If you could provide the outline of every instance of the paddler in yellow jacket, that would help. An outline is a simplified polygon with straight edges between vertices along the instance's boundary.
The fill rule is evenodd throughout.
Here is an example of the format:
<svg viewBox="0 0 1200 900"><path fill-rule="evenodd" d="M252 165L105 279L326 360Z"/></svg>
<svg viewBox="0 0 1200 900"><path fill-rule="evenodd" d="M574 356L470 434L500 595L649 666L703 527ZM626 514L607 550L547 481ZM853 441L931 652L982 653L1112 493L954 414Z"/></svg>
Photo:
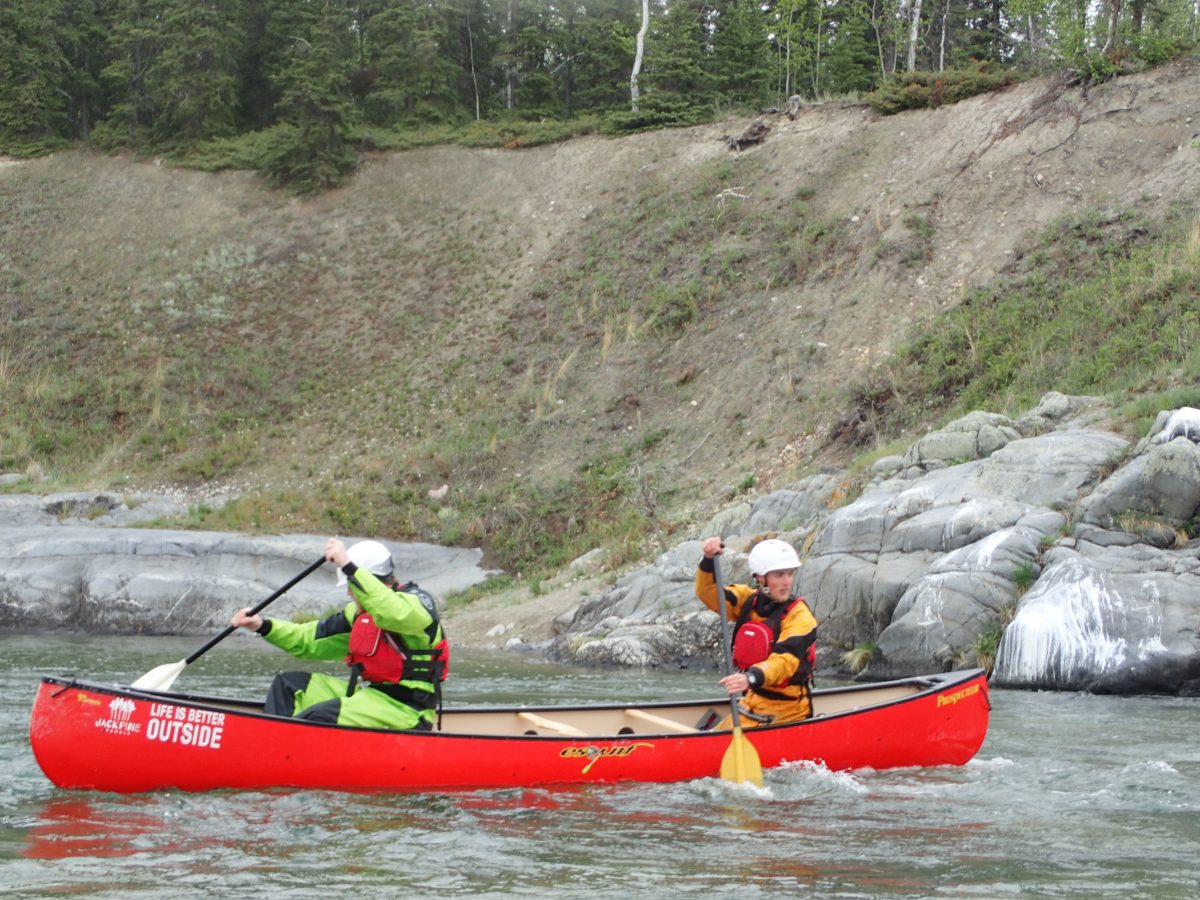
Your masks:
<svg viewBox="0 0 1200 900"><path fill-rule="evenodd" d="M719 681L731 695L746 694L738 704L742 728L806 719L812 715L811 698L817 622L805 601L792 593L800 561L793 547L784 540L766 539L754 545L747 560L754 584L725 584L725 614L734 622L732 655L735 671ZM695 591L701 602L719 614L713 559L725 547L719 535L703 541L703 557L696 574ZM730 727L728 720L717 727Z"/></svg>
<svg viewBox="0 0 1200 900"><path fill-rule="evenodd" d="M232 617L231 625L256 631L267 641L302 659L345 660L350 666L350 680L314 672L283 672L273 680L265 705L265 713L334 724L404 730L430 730L436 720L441 681L446 675L449 651L432 597L412 584L400 585L395 578L391 553L380 541L361 541L348 548L337 538L328 540L325 559L337 566L339 584L346 586L351 601L344 608L319 621L300 623L264 618L244 608Z"/></svg>

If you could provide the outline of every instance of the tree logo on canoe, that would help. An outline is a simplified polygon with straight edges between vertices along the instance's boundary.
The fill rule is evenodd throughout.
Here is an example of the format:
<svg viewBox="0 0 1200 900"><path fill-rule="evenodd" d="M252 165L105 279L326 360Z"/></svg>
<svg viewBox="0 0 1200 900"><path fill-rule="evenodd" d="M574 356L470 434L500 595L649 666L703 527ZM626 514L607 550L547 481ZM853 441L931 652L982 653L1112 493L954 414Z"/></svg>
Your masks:
<svg viewBox="0 0 1200 900"><path fill-rule="evenodd" d="M134 702L126 698L116 697L109 703L108 715L97 719L94 724L98 728L110 734L126 735L140 733L142 727L140 723L131 721L135 706Z"/></svg>
<svg viewBox="0 0 1200 900"><path fill-rule="evenodd" d="M589 760L582 770L585 775L599 759L606 757L627 757L639 748L655 746L651 743L643 742L636 742L631 744L600 746L595 745L566 747L560 751L559 756L563 758L579 758Z"/></svg>

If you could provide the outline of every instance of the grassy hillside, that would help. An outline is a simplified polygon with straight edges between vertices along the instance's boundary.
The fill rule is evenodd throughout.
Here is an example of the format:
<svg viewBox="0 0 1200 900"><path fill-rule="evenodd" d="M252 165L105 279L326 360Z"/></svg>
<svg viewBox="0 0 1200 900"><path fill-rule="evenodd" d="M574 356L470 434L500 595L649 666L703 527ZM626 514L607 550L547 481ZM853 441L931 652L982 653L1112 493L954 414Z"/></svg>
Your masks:
<svg viewBox="0 0 1200 900"><path fill-rule="evenodd" d="M30 473L38 491L82 486L187 489L197 502L189 524L217 528L353 533L486 546L495 564L536 577L599 545L619 564L658 550L732 499L782 485L821 464L848 465L971 407L1018 413L1046 390L1117 394L1131 404L1126 428L1139 429L1158 404L1200 403L1196 343L1200 270L1194 113L1195 59L1084 91L1048 79L947 107L882 118L862 105L807 108L795 122L774 116L765 142L738 154L724 140L748 120L613 139L594 136L518 151L434 147L372 156L347 187L303 201L273 192L243 172L206 173L79 152L0 165L0 471ZM205 500L225 491L240 498L218 509Z"/></svg>

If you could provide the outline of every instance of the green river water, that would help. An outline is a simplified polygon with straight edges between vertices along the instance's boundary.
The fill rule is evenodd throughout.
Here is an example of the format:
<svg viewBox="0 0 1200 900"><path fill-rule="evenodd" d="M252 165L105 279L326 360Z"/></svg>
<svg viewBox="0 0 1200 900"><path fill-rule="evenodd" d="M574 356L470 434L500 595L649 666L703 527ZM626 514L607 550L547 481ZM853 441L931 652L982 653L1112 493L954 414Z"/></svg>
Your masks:
<svg viewBox="0 0 1200 900"><path fill-rule="evenodd" d="M0 637L0 761L7 776L0 785L0 897L162 898L191 897L301 898L334 896L650 898L697 896L856 898L1200 898L1200 699L1122 698L993 690L990 734L977 758L962 768L838 773L807 765L767 771L762 791L713 779L678 784L370 796L305 791L115 794L61 791L43 777L28 746L28 714L40 675L56 674L125 684L159 663L179 661L204 639L4 635ZM717 696L715 671L605 671L564 668L513 654L456 652L446 700L451 703L519 703L645 700ZM176 687L195 692L259 697L280 668L296 668L294 659L240 634L189 666Z"/></svg>

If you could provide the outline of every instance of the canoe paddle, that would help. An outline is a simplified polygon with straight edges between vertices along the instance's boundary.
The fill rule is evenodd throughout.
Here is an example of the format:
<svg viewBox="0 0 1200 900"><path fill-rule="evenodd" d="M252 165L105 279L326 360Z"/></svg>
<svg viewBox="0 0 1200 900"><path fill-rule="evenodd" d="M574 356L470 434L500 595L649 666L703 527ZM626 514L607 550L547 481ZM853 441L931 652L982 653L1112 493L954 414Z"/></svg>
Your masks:
<svg viewBox="0 0 1200 900"><path fill-rule="evenodd" d="M733 734L732 741L721 762L720 771L721 778L733 782L750 782L759 788L763 785L760 759L753 745L743 733L735 696L731 693L729 697ZM717 590L718 615L720 619L726 674L734 674L732 659L725 588L720 569L719 554L712 557L714 578Z"/></svg>
<svg viewBox="0 0 1200 900"><path fill-rule="evenodd" d="M238 629L231 625L185 659L174 663L161 665L149 671L132 683L131 687L138 690L166 691L184 670L189 665L231 634ZM256 606L249 611L251 615L257 614L325 563L327 559L323 556Z"/></svg>

